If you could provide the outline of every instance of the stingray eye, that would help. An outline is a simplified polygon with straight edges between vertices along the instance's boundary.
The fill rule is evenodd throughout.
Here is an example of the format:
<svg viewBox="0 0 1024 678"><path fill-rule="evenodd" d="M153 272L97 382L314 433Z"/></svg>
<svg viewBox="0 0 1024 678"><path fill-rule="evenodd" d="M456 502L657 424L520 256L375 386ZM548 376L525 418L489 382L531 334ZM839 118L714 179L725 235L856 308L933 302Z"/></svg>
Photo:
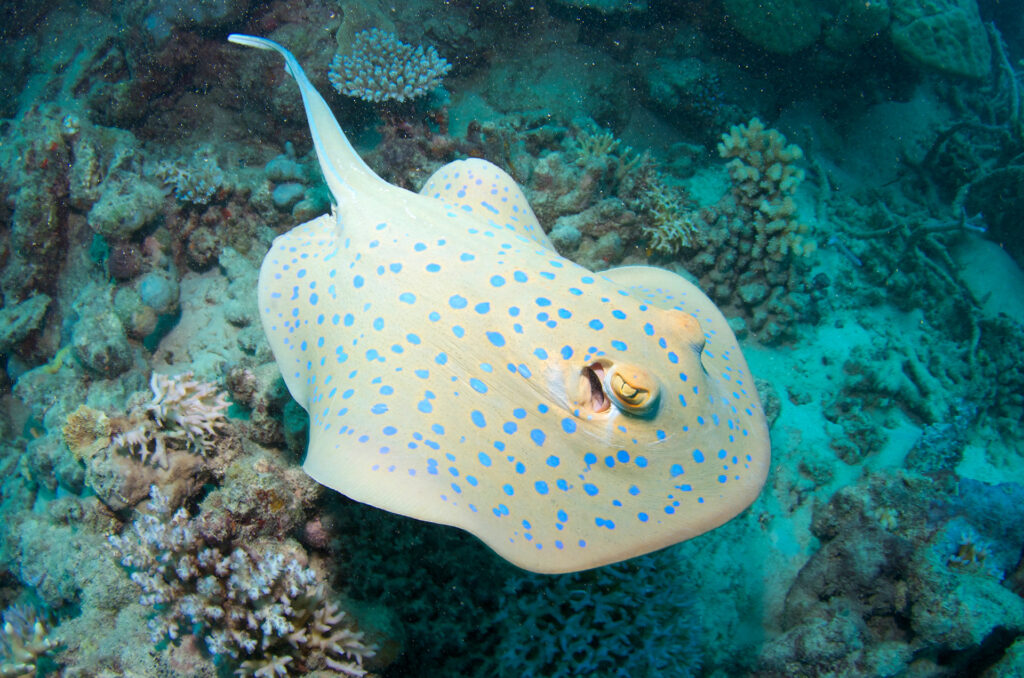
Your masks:
<svg viewBox="0 0 1024 678"><path fill-rule="evenodd" d="M632 365L616 365L609 370L608 383L610 393L615 403L620 410L636 416L649 416L653 414L657 406L660 394L660 390L656 379L647 371Z"/></svg>

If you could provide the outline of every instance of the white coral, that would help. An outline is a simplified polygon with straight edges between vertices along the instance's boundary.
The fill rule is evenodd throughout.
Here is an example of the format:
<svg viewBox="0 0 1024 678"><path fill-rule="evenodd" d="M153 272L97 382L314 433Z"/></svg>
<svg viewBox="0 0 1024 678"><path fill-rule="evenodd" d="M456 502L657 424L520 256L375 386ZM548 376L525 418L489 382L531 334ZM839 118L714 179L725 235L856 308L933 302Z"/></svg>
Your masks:
<svg viewBox="0 0 1024 678"><path fill-rule="evenodd" d="M439 86L442 78L451 69L451 65L439 55L433 47L414 47L399 40L396 35L374 28L356 34L351 56L335 55L328 74L333 86L341 93L368 101L377 102L392 100L400 102L419 97Z"/></svg>
<svg viewBox="0 0 1024 678"><path fill-rule="evenodd" d="M230 405L225 396L214 384L195 380L191 371L175 376L168 376L153 372L149 383L154 398L141 407L135 408L128 414L128 421L133 424L112 437L112 446L127 449L138 455L143 463L151 459L155 466L169 467L168 449L185 449L205 456L211 449L219 430L226 424L225 412Z"/></svg>
<svg viewBox="0 0 1024 678"><path fill-rule="evenodd" d="M328 666L337 672L356 677L365 675L361 660L374 655L375 648L363 642L363 634L354 628L337 605L329 600L315 570L300 563L298 546L291 548L269 542L233 548L230 553L205 543L183 508L172 514L165 497L153 485L149 507L156 515L140 515L126 535L108 537L124 565L134 570L130 577L141 588L141 604L158 607L161 613L150 622L152 640L176 639L183 628L204 638L207 647L213 654L241 660L237 674L251 676L285 676L315 665Z"/></svg>

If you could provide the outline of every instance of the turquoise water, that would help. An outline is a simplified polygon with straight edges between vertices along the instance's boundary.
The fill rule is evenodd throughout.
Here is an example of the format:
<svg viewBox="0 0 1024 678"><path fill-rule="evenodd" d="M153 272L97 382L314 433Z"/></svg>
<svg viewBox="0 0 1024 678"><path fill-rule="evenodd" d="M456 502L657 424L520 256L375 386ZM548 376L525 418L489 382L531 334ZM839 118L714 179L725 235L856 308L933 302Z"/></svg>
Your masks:
<svg viewBox="0 0 1024 678"><path fill-rule="evenodd" d="M0 34L0 430L0 611L0 675L137 676L1024 676L1024 272L1024 19L1019 4L990 0L585 2L254 3L237 0L174 4L144 0L7 6ZM287 72L280 56L229 34L267 37L295 55Z"/></svg>

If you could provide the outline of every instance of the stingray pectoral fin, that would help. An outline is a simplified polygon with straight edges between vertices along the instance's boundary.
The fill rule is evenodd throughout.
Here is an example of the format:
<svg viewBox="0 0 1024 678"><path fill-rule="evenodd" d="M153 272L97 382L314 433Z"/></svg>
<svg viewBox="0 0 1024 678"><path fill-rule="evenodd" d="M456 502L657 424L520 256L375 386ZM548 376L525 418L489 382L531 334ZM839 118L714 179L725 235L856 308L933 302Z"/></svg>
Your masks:
<svg viewBox="0 0 1024 678"><path fill-rule="evenodd" d="M307 271L321 265L335 248L336 216L324 214L277 237L262 263L257 284L257 301L264 332L291 395L305 410L310 408L309 381L305 376L308 359L301 323L309 321L301 318L298 308L306 308L315 295L309 290ZM325 322L339 323L337 318L324 318ZM307 261L308 265L296 265L300 261Z"/></svg>
<svg viewBox="0 0 1024 678"><path fill-rule="evenodd" d="M294 78L299 87L310 129L313 142L325 180L336 202L342 205L353 200L361 192L373 187L391 187L374 173L354 150L327 104L314 87L292 53L277 42L264 38L240 34L230 34L227 39L233 43L276 52L284 58L287 72Z"/></svg>
<svg viewBox="0 0 1024 678"><path fill-rule="evenodd" d="M554 247L545 234L519 186L512 177L499 167L483 159L469 158L448 163L434 172L424 185L420 192L424 196L440 200L465 213L474 215L498 226L512 230L544 247L553 251Z"/></svg>

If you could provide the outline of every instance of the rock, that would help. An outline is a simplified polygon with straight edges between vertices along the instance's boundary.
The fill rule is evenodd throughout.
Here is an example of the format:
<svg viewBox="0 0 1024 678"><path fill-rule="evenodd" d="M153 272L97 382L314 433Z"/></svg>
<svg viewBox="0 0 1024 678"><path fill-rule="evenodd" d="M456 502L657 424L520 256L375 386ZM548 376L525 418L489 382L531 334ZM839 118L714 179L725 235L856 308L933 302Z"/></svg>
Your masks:
<svg viewBox="0 0 1024 678"><path fill-rule="evenodd" d="M143 303L150 307L159 314L172 312L177 308L179 296L179 284L170 274L165 271L158 270L149 273L141 278L136 287Z"/></svg>
<svg viewBox="0 0 1024 678"><path fill-rule="evenodd" d="M112 180L104 182L105 186L100 198L93 205L88 214L87 221L94 232L112 241L127 240L137 231L154 221L162 209L164 196L163 192L153 184L138 177L128 180Z"/></svg>
<svg viewBox="0 0 1024 678"><path fill-rule="evenodd" d="M132 363L132 351L125 336L124 326L112 310L94 315L87 315L81 318L75 326L72 335L72 343L78 360L88 369L104 377L110 378L118 376L128 370Z"/></svg>
<svg viewBox="0 0 1024 678"><path fill-rule="evenodd" d="M26 300L0 308L0 352L6 353L16 344L23 340L33 331L39 328L51 300L49 296L42 294L36 294Z"/></svg>
<svg viewBox="0 0 1024 678"><path fill-rule="evenodd" d="M305 186L301 184L293 182L290 182L277 185L272 192L272 199L275 206L282 211L287 211L305 196Z"/></svg>
<svg viewBox="0 0 1024 678"><path fill-rule="evenodd" d="M991 67L991 50L985 30L980 18L976 0L894 0L892 4L893 22L891 32L894 45L907 57L921 64L948 74L974 78L983 78L989 74Z"/></svg>
<svg viewBox="0 0 1024 678"><path fill-rule="evenodd" d="M551 232L548 234L549 238L559 252L572 252L579 246L582 236L578 228L561 220L565 218L562 217L555 225Z"/></svg>
<svg viewBox="0 0 1024 678"><path fill-rule="evenodd" d="M783 54L792 54L813 44L819 37L821 30L821 7L813 0L723 0L723 6L732 26L747 39L771 52Z"/></svg>
<svg viewBox="0 0 1024 678"><path fill-rule="evenodd" d="M837 11L824 32L823 41L828 48L838 53L847 53L864 45L868 40L884 31L890 25L891 11L888 0L873 0L868 3L863 0L847 0Z"/></svg>

